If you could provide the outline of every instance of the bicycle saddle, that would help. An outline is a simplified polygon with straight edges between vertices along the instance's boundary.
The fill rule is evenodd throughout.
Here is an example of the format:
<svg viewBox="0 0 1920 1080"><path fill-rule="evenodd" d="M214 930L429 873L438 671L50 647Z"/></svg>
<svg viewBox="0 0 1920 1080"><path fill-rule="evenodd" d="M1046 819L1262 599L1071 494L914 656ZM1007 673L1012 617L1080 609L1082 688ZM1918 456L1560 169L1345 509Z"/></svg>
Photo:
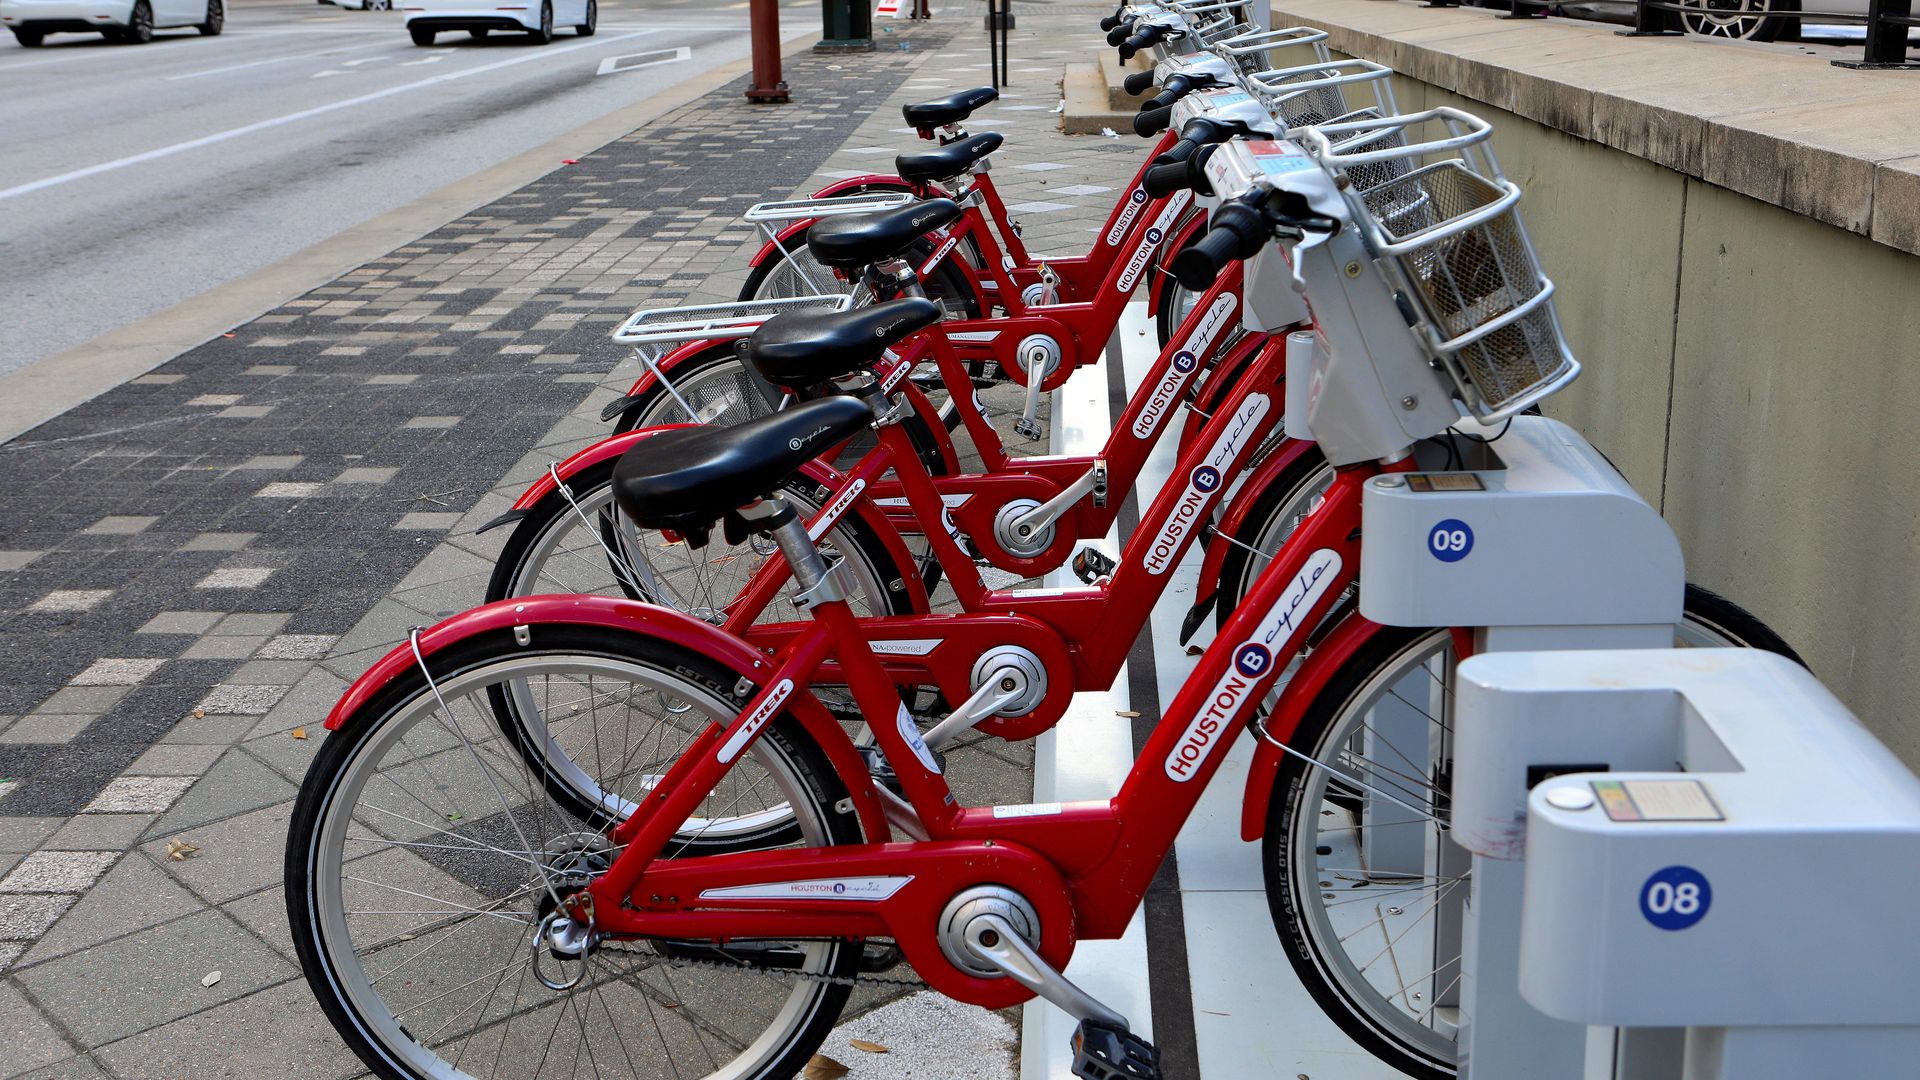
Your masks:
<svg viewBox="0 0 1920 1080"><path fill-rule="evenodd" d="M971 136L937 149L901 154L895 158L896 170L901 177L909 181L925 181L942 180L959 175L999 148L1004 140L1000 134L989 132Z"/></svg>
<svg viewBox="0 0 1920 1080"><path fill-rule="evenodd" d="M709 528L725 515L778 488L805 463L869 425L874 416L862 399L835 395L798 405L730 427L700 425L675 428L638 442L621 457L613 471L612 492L620 508L642 528L675 530L685 535L694 547L704 546Z"/></svg>
<svg viewBox="0 0 1920 1080"><path fill-rule="evenodd" d="M926 298L910 297L841 312L787 312L766 321L748 338L747 361L769 382L795 391L809 388L874 365L888 347L941 320L941 307Z"/></svg>
<svg viewBox="0 0 1920 1080"><path fill-rule="evenodd" d="M933 199L885 211L827 217L818 221L807 230L808 248L814 259L826 266L853 269L893 258L908 250L922 236L931 230L949 225L960 218L964 211L949 199Z"/></svg>
<svg viewBox="0 0 1920 1080"><path fill-rule="evenodd" d="M996 100L999 95L997 90L989 87L981 87L962 91L942 99L903 106L902 111L906 123L914 127L931 128L952 124L968 118L973 111Z"/></svg>

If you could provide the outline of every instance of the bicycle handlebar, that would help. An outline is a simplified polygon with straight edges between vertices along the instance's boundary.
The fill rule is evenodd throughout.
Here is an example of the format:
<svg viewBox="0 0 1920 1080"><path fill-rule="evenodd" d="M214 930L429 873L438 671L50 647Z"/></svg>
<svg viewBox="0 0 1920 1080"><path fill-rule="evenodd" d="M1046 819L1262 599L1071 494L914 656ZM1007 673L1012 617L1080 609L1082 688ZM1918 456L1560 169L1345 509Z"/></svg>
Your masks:
<svg viewBox="0 0 1920 1080"><path fill-rule="evenodd" d="M1142 110L1168 108L1197 88L1199 80L1184 74L1177 74L1170 77L1157 94L1142 106Z"/></svg>
<svg viewBox="0 0 1920 1080"><path fill-rule="evenodd" d="M1268 225L1257 207L1264 199L1264 192L1256 192L1223 203L1209 218L1207 233L1197 242L1188 246L1175 256L1171 266L1174 275L1187 289L1198 292L1209 288L1229 263L1247 258L1259 252L1271 235Z"/></svg>
<svg viewBox="0 0 1920 1080"><path fill-rule="evenodd" d="M1172 114L1172 106L1162 108L1143 108L1133 119L1133 128L1137 135L1148 138L1158 135L1170 125Z"/></svg>
<svg viewBox="0 0 1920 1080"><path fill-rule="evenodd" d="M1111 46L1117 46L1128 39L1132 32L1133 23L1123 20L1110 29L1106 36L1106 42Z"/></svg>
<svg viewBox="0 0 1920 1080"><path fill-rule="evenodd" d="M1123 89L1130 95L1138 95L1143 93L1154 85L1153 81L1155 72L1149 71L1131 73L1123 79Z"/></svg>
<svg viewBox="0 0 1920 1080"><path fill-rule="evenodd" d="M1119 56L1122 61L1131 60L1134 55L1164 39L1167 33L1165 28L1154 24L1150 24L1124 40L1118 47Z"/></svg>
<svg viewBox="0 0 1920 1080"><path fill-rule="evenodd" d="M1183 189L1190 189L1204 195L1214 194L1204 172L1205 164L1216 146L1208 145L1199 148L1197 152L1183 161L1152 166L1143 175L1142 188L1150 197L1161 198Z"/></svg>

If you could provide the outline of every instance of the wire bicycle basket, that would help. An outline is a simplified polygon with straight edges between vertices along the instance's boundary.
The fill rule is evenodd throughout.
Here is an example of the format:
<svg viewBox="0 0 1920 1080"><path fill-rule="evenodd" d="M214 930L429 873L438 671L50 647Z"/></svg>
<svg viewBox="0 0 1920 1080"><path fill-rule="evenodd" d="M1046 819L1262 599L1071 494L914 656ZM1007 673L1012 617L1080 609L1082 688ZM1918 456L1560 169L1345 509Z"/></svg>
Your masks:
<svg viewBox="0 0 1920 1080"><path fill-rule="evenodd" d="M1255 27L1236 26L1232 28L1241 32L1211 38L1204 44L1217 55L1234 63L1244 77L1250 77L1277 67L1272 58L1272 52L1305 46L1310 48L1316 63L1331 63L1331 55L1326 43L1328 35L1323 31L1305 27L1296 27L1265 30Z"/></svg>
<svg viewBox="0 0 1920 1080"><path fill-rule="evenodd" d="M1492 127L1481 119L1449 107L1412 114L1327 124L1300 132L1305 145L1324 166L1347 181L1345 194L1354 218L1418 320L1413 330L1438 367L1447 373L1468 413L1483 421L1497 421L1515 414L1564 387L1578 375L1579 365L1566 346L1552 301L1554 285L1543 273L1518 213L1519 187L1504 177L1486 142ZM1407 135L1424 127L1444 129L1444 136L1419 140Z"/></svg>

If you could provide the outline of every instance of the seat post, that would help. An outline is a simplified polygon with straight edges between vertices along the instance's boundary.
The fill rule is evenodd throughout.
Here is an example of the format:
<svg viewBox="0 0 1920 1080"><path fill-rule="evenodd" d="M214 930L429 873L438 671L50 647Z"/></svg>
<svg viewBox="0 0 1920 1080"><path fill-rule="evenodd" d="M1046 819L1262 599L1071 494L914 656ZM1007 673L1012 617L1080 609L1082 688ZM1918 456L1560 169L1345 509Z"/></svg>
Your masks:
<svg viewBox="0 0 1920 1080"><path fill-rule="evenodd" d="M821 602L847 599L833 567L829 567L800 517L784 499L774 497L758 501L737 511L748 522L768 522L767 527L793 571L795 580L794 605L803 610Z"/></svg>

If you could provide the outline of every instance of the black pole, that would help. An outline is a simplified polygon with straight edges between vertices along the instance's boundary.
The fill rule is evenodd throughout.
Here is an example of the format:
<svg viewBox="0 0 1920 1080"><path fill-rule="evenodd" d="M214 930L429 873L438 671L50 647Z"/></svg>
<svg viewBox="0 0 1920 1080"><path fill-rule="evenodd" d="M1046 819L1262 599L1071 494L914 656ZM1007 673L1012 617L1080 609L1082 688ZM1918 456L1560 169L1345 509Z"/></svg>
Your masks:
<svg viewBox="0 0 1920 1080"><path fill-rule="evenodd" d="M1657 7L1648 0L1636 0L1634 28L1630 30L1615 31L1620 36L1680 36L1681 32L1677 23L1678 13Z"/></svg>
<svg viewBox="0 0 1920 1080"><path fill-rule="evenodd" d="M1010 29L1013 22L1011 7L1012 0L1002 0L1001 16L998 25L998 31L1000 35L999 60L1001 65L998 82L999 86L1010 85L1009 60Z"/></svg>
<svg viewBox="0 0 1920 1080"><path fill-rule="evenodd" d="M1920 64L1907 60L1908 35L1913 22L1911 15L1911 0L1869 0L1863 57L1861 61L1832 60L1834 66L1858 69L1895 69L1920 68Z"/></svg>
<svg viewBox="0 0 1920 1080"><path fill-rule="evenodd" d="M996 0L986 0L986 27L990 54L989 63L991 84L996 91L1001 88L998 48Z"/></svg>

